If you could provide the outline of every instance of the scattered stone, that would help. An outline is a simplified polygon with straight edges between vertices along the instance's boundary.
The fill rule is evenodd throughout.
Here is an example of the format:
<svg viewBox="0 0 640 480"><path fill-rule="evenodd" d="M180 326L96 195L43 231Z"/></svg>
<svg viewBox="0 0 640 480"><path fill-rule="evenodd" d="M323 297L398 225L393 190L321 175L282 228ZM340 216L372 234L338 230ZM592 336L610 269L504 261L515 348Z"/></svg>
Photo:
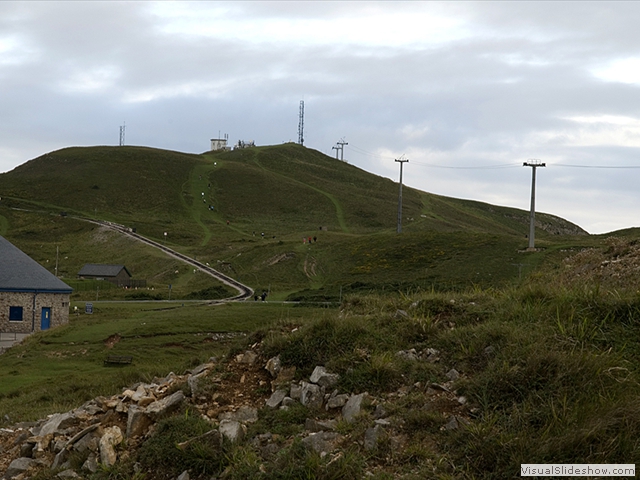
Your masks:
<svg viewBox="0 0 640 480"><path fill-rule="evenodd" d="M244 353L236 356L236 360L238 363L247 364L251 365L254 364L258 357L258 355L254 352L250 350L249 350Z"/></svg>
<svg viewBox="0 0 640 480"><path fill-rule="evenodd" d="M184 470L177 478L177 480L190 480L190 477L188 471Z"/></svg>
<svg viewBox="0 0 640 480"><path fill-rule="evenodd" d="M87 471L91 473L96 473L98 470L98 463L95 454L91 453L83 464L82 466L82 470Z"/></svg>
<svg viewBox="0 0 640 480"><path fill-rule="evenodd" d="M340 394L329 398L326 405L326 410L337 408L342 408L347 402L349 398L349 394Z"/></svg>
<svg viewBox="0 0 640 480"><path fill-rule="evenodd" d="M339 375L337 374L328 373L324 367L320 366L316 366L310 377L310 382L319 385L323 387L332 387L337 383L339 379Z"/></svg>
<svg viewBox="0 0 640 480"><path fill-rule="evenodd" d="M32 433L37 436L44 436L55 433L56 431L65 429L77 424L78 420L69 412L61 414L58 413L51 416L49 420L45 423L39 431L33 431Z"/></svg>
<svg viewBox="0 0 640 480"><path fill-rule="evenodd" d="M376 424L373 428L369 428L365 431L364 440L364 447L366 451L371 451L376 449L379 441L382 437L384 433L384 429L380 424Z"/></svg>
<svg viewBox="0 0 640 480"><path fill-rule="evenodd" d="M145 408L145 413L153 419L157 419L161 418L179 407L185 398L184 394L180 389L178 391L169 396L154 402Z"/></svg>
<svg viewBox="0 0 640 480"><path fill-rule="evenodd" d="M295 365L290 367L282 367L275 381L277 384L281 384L285 383L290 382L294 379L296 370Z"/></svg>
<svg viewBox="0 0 640 480"><path fill-rule="evenodd" d="M377 404L375 408L373 415L374 419L379 419L384 417L388 414L387 413L386 409L384 408L382 404Z"/></svg>
<svg viewBox="0 0 640 480"><path fill-rule="evenodd" d="M281 368L281 363L279 355L268 360L266 364L265 369L271 374L272 378L276 378L280 372L282 367Z"/></svg>
<svg viewBox="0 0 640 480"><path fill-rule="evenodd" d="M256 408L244 405L234 412L224 412L219 415L219 420L229 420L239 422L244 424L247 423L255 423L258 419L258 411Z"/></svg>
<svg viewBox="0 0 640 480"><path fill-rule="evenodd" d="M290 391L290 397L295 400L300 400L301 398L302 392L302 388L300 385L296 384L291 384Z"/></svg>
<svg viewBox="0 0 640 480"><path fill-rule="evenodd" d="M461 405L465 405L467 402L467 398L463 396L461 396L457 398L458 403Z"/></svg>
<svg viewBox="0 0 640 480"><path fill-rule="evenodd" d="M364 393L360 394L351 396L344 406L342 410L342 415L345 421L352 423L355 419L361 412L361 407L365 394Z"/></svg>
<svg viewBox="0 0 640 480"><path fill-rule="evenodd" d="M409 350L398 351L395 356L401 359L408 361L417 361L419 358L416 349L413 348Z"/></svg>
<svg viewBox="0 0 640 480"><path fill-rule="evenodd" d="M203 379L208 375L208 371L205 371L198 374L189 376L187 383L192 396L193 397L200 395L203 391Z"/></svg>
<svg viewBox="0 0 640 480"><path fill-rule="evenodd" d="M447 430L455 430L459 428L459 426L456 416L451 416L450 419L444 428Z"/></svg>
<svg viewBox="0 0 640 480"><path fill-rule="evenodd" d="M80 477L75 471L71 469L67 469L57 474L56 477L63 479L68 478L80 478Z"/></svg>
<svg viewBox="0 0 640 480"><path fill-rule="evenodd" d="M451 381L456 381L460 376L459 372L457 370L453 369L451 369L448 373L447 371L446 377Z"/></svg>
<svg viewBox="0 0 640 480"><path fill-rule="evenodd" d="M283 398L282 402L282 406L289 407L295 404L296 402L296 400L295 400L290 397L287 396Z"/></svg>
<svg viewBox="0 0 640 480"><path fill-rule="evenodd" d="M397 318L403 317L404 318L409 318L409 317L408 313L405 310L397 309L394 316Z"/></svg>
<svg viewBox="0 0 640 480"><path fill-rule="evenodd" d="M17 476L25 472L30 468L37 465L39 465L42 463L37 460L29 458L22 457L12 461L9 466L5 473L5 479L12 479Z"/></svg>
<svg viewBox="0 0 640 480"><path fill-rule="evenodd" d="M276 390L270 397L266 402L266 406L270 407L271 408L275 408L279 406L286 396L287 391L281 390Z"/></svg>
<svg viewBox="0 0 640 480"><path fill-rule="evenodd" d="M117 459L117 455L114 448L123 441L123 436L121 430L118 426L106 427L104 433L100 440L99 445L101 463L106 467L110 467L114 465Z"/></svg>
<svg viewBox="0 0 640 480"><path fill-rule="evenodd" d="M321 388L315 384L309 383L302 381L302 390L300 400L302 404L312 409L319 409L322 407L323 399L324 395Z"/></svg>
<svg viewBox="0 0 640 480"><path fill-rule="evenodd" d="M495 353L495 347L494 347L490 345L484 349L484 354L487 356L493 356Z"/></svg>
<svg viewBox="0 0 640 480"><path fill-rule="evenodd" d="M241 441L244 436L246 429L240 422L232 420L221 420L219 427L219 431L222 436L233 442Z"/></svg>
<svg viewBox="0 0 640 480"><path fill-rule="evenodd" d="M305 429L312 432L317 432L330 430L333 431L337 426L337 421L333 419L327 420L318 420L310 418L305 419Z"/></svg>
<svg viewBox="0 0 640 480"><path fill-rule="evenodd" d="M130 438L144 435L151 424L151 420L143 408L136 406L131 406L128 411L126 431L126 438Z"/></svg>
<svg viewBox="0 0 640 480"><path fill-rule="evenodd" d="M62 467L62 466L66 460L68 455L66 454L68 453L66 449L63 449L55 456L53 462L50 469L54 470Z"/></svg>
<svg viewBox="0 0 640 480"><path fill-rule="evenodd" d="M423 356L427 362L432 363L439 361L439 351L435 349L431 348L428 348L423 352Z"/></svg>
<svg viewBox="0 0 640 480"><path fill-rule="evenodd" d="M322 454L324 452L325 454L333 450L337 441L340 436L338 433L321 431L323 432L312 433L301 441L306 447L311 449L318 453Z"/></svg>

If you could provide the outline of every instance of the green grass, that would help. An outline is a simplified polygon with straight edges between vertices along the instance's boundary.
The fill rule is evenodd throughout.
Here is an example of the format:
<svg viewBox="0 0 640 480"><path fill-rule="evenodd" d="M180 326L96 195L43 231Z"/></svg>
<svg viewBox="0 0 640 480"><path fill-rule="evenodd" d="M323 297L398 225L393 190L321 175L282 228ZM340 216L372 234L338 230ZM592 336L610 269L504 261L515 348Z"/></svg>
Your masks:
<svg viewBox="0 0 640 480"><path fill-rule="evenodd" d="M200 155L192 155L141 147L74 147L48 153L0 176L0 228L6 237L52 271L56 245L60 250L58 274L72 279L84 263L124 263L136 278L146 278L155 289L164 292L173 284L173 294L186 298L191 292L210 288L153 249L95 231L97 227L58 215L62 212L113 221L136 228L138 232L218 268L255 289L270 290L274 299L340 300L340 293L393 290L467 288L471 285L504 286L536 270L549 255L561 248L599 241L582 236L555 235L580 231L568 222L542 213L536 217L547 229L536 233L543 252L523 255L517 251L527 246L528 212L476 202L437 196L406 187L403 200L404 235L396 236L397 183L298 145L287 144ZM318 244L303 245L301 238L318 237ZM66 188L51 190L48 186L52 180Z"/></svg>

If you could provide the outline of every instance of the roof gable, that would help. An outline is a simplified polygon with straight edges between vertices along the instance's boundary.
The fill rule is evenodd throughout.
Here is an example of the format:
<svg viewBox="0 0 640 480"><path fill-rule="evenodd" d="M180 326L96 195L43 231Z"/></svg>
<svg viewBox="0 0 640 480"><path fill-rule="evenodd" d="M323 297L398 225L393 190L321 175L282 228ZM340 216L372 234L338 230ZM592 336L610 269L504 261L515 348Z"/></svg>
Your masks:
<svg viewBox="0 0 640 480"><path fill-rule="evenodd" d="M123 265L99 264L85 264L82 268L78 273L79 276L86 276L109 277L115 277L124 269L128 276L131 277L131 275L127 268Z"/></svg>
<svg viewBox="0 0 640 480"><path fill-rule="evenodd" d="M8 241L4 237L0 236L0 291L34 291L64 293L71 293L72 288L59 279L38 263Z"/></svg>

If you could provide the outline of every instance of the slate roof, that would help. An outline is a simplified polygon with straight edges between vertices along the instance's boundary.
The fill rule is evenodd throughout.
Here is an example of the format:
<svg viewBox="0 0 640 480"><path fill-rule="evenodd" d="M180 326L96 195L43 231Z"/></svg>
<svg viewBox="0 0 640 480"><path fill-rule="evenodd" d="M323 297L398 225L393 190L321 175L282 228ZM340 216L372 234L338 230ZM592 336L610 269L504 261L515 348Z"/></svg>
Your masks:
<svg viewBox="0 0 640 480"><path fill-rule="evenodd" d="M97 264L85 264L79 272L78 276L106 277L116 277L119 273L123 268L130 278L131 275L127 268L123 265Z"/></svg>
<svg viewBox="0 0 640 480"><path fill-rule="evenodd" d="M73 289L55 276L42 266L0 235L0 291L24 292L71 293Z"/></svg>

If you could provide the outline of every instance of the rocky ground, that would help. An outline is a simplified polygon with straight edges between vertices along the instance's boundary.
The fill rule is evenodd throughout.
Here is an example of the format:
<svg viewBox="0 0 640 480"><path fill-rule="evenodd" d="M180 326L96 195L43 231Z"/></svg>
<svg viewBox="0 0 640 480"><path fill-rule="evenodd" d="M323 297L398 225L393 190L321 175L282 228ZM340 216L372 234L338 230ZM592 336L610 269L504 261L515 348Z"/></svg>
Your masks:
<svg viewBox="0 0 640 480"><path fill-rule="evenodd" d="M407 385L394 392L376 397L363 392L339 392L335 387L340 377L317 365L309 379L295 381L295 367L283 367L278 357L267 359L260 356L259 344L229 360L219 361L215 359L181 375L171 373L148 384L138 383L111 397L98 397L71 411L53 414L36 422L19 424L0 430L0 471L6 479L25 479L45 470L51 472L50 478L87 478L101 468L115 466L118 462L136 458L136 451L144 441L153 435L159 420L184 411L197 412L211 424L211 430L204 434L214 443L247 441L266 459L298 437L306 447L334 460L341 458L343 448L350 446L372 451L383 438L390 444L393 451L401 450L406 440L402 427L403 420L388 413L390 405L412 392L422 394L430 410L442 416L442 429L456 429L462 423L468 423L472 411L465 398L457 395L453 387L460 374L450 369L440 385L435 383ZM257 422L262 409L287 409L298 403L305 405L310 413L301 432L287 438L264 430L246 439L248 427ZM439 363L439 353L432 348L421 352L413 350L397 352L397 356L409 361ZM366 410L368 423L365 430L339 433L338 423L361 421ZM145 479L161 478L149 469ZM192 472L185 471L179 478L186 480ZM181 443L178 448L186 448L193 439Z"/></svg>

